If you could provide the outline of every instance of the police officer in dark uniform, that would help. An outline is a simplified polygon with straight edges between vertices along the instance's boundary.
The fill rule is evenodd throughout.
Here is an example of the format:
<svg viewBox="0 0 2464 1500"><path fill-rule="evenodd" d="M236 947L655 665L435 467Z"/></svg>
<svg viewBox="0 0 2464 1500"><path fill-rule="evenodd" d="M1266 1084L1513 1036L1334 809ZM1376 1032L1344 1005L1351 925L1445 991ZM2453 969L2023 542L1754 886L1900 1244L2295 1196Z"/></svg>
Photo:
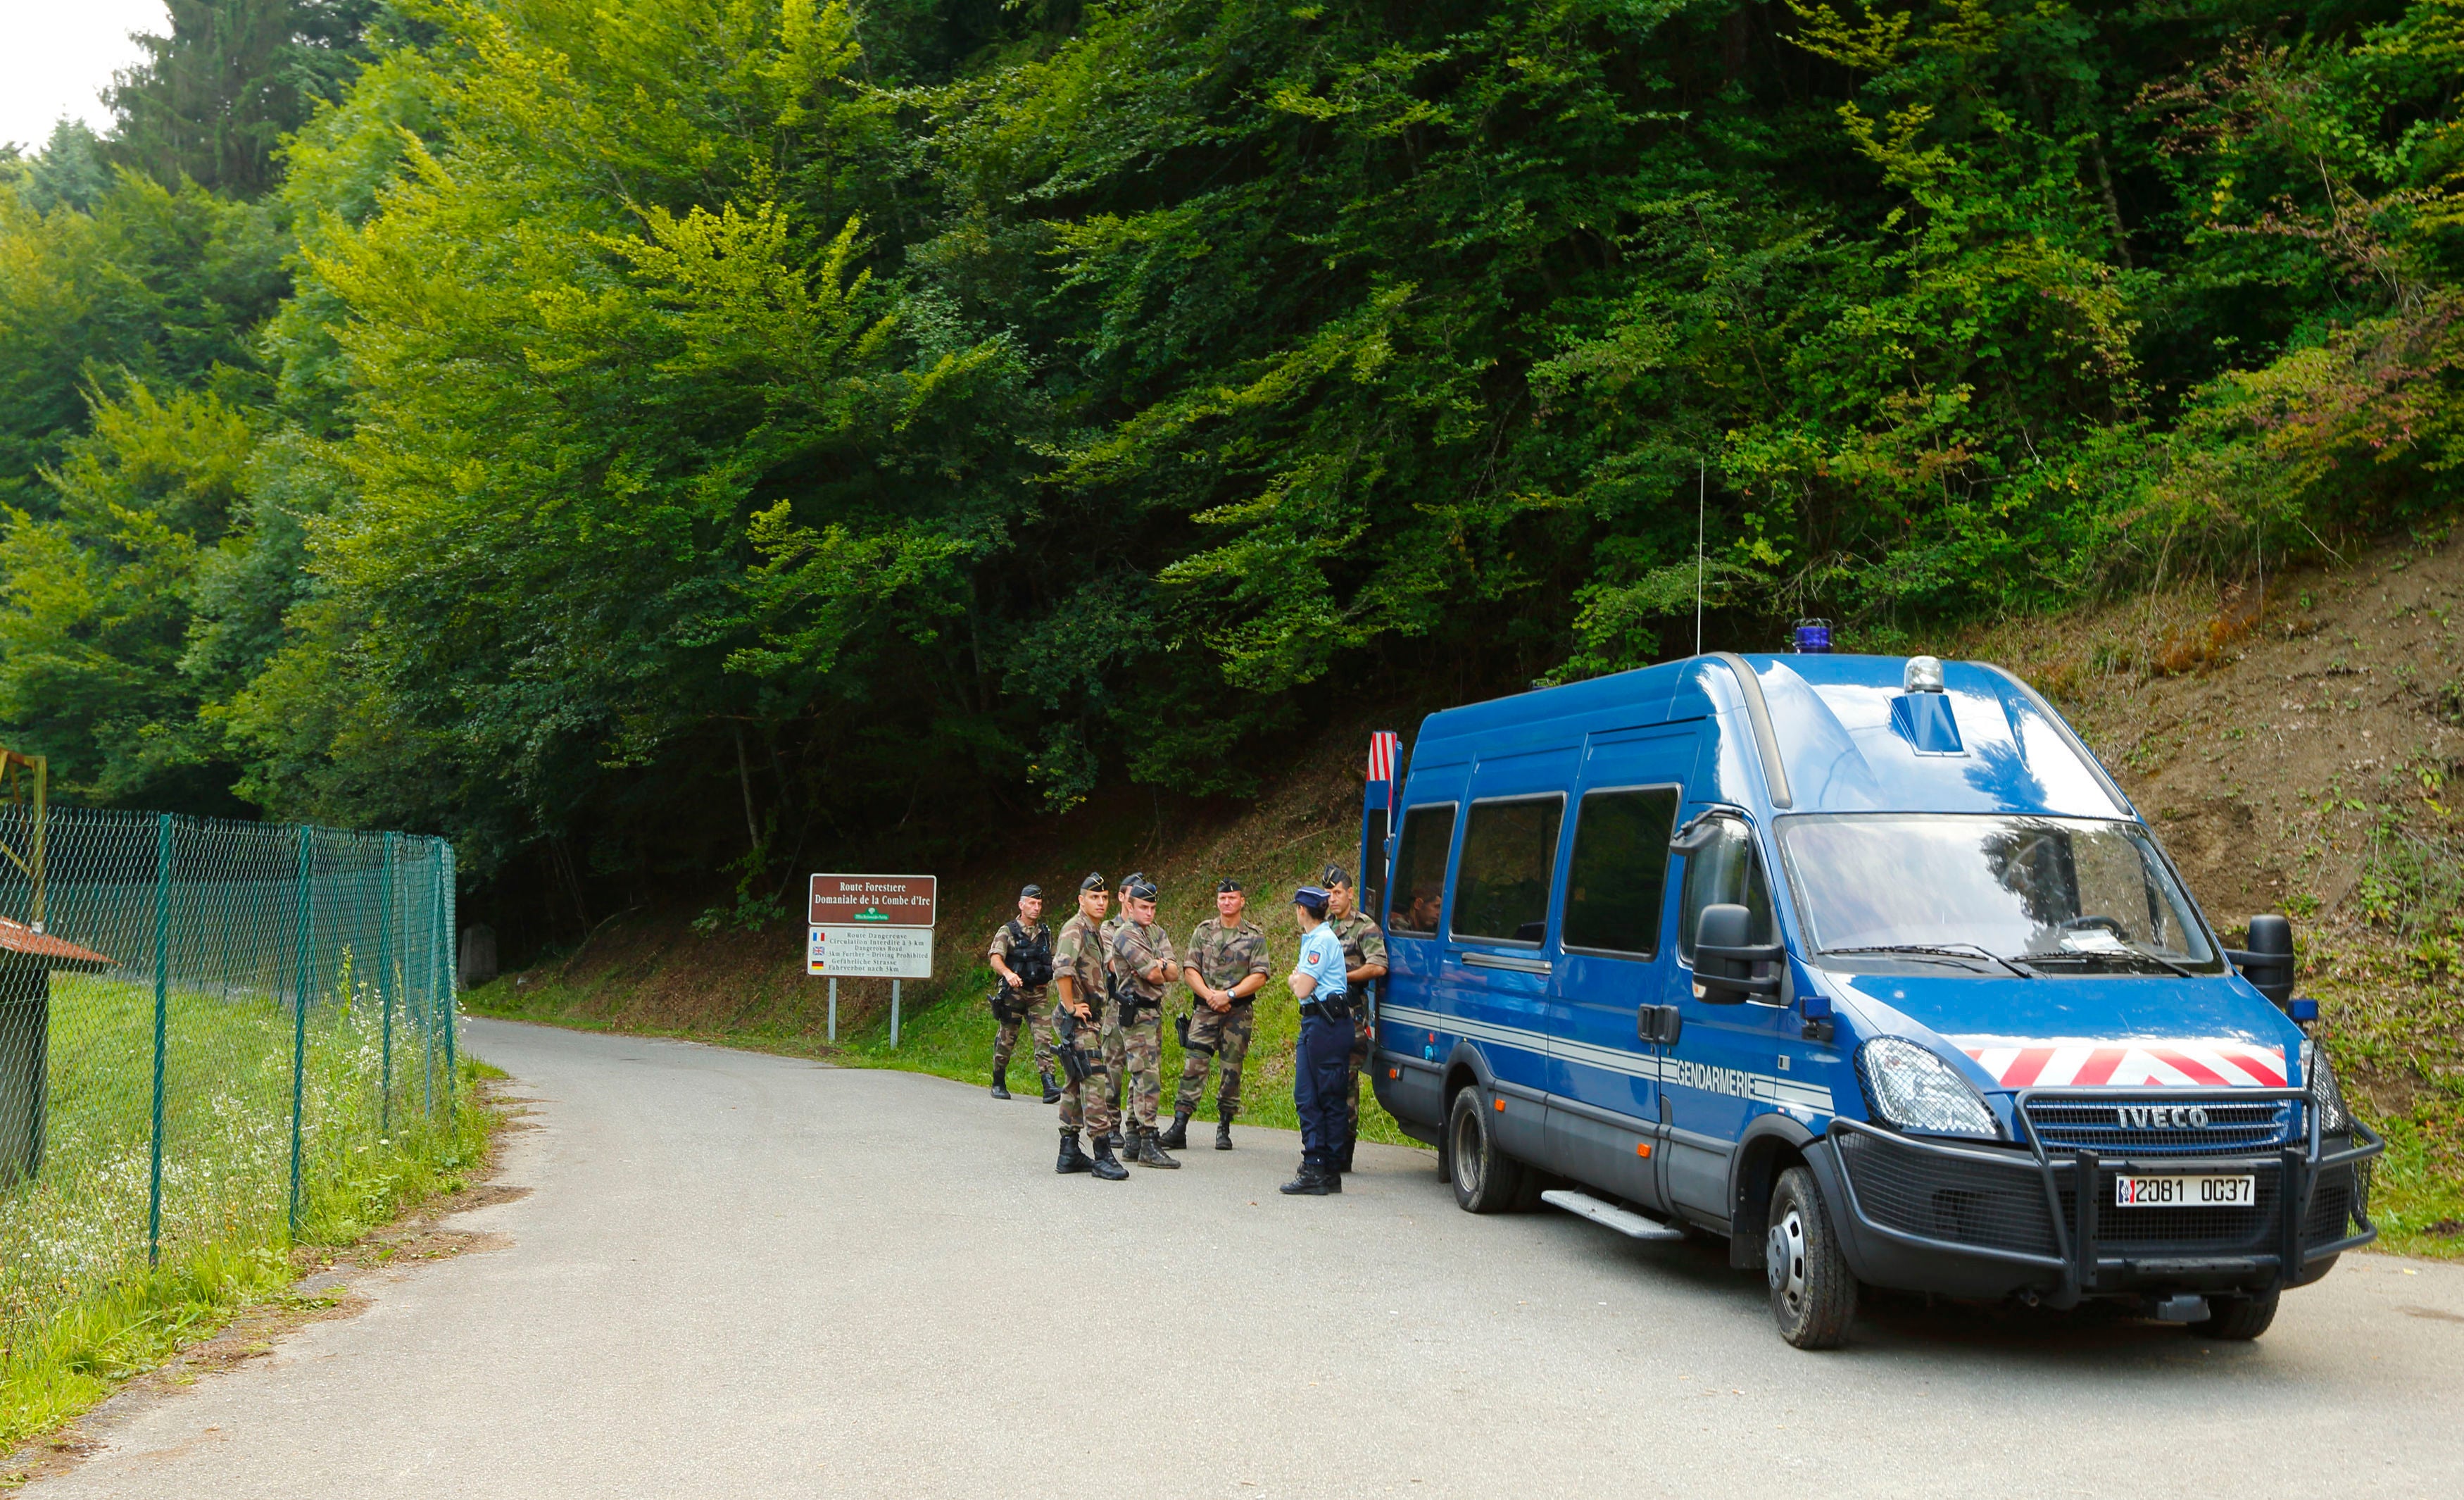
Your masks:
<svg viewBox="0 0 2464 1500"><path fill-rule="evenodd" d="M1342 1191L1336 1163L1347 1127L1341 1092L1353 1036L1342 945L1326 920L1329 893L1322 888L1304 886L1294 893L1294 919L1303 934L1299 958L1288 983L1301 1008L1301 1031L1296 1045L1294 1098L1302 1128L1304 1151L1300 1175L1280 1188L1284 1194L1320 1196Z"/></svg>
<svg viewBox="0 0 2464 1500"><path fill-rule="evenodd" d="M1344 946L1348 993L1356 1032L1348 1062L1345 1094L1347 1129L1337 1152L1336 1172L1350 1173L1358 1135L1360 1079L1374 1045L1370 1011L1376 982L1388 974L1387 956L1382 931L1374 919L1357 910L1355 889L1350 873L1339 865L1327 866L1319 883L1329 893L1328 925Z"/></svg>

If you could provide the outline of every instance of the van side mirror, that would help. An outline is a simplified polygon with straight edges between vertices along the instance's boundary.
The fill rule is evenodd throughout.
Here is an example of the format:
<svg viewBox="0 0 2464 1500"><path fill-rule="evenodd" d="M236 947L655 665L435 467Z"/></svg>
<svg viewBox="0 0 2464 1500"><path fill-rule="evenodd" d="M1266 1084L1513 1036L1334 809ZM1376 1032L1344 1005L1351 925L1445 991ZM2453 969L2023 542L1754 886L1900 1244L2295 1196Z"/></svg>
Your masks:
<svg viewBox="0 0 2464 1500"><path fill-rule="evenodd" d="M1758 962L1777 962L1783 954L1778 944L1749 944L1751 918L1747 907L1729 902L1705 905L1699 915L1695 950L1695 986L1698 998L1709 1004L1738 1004L1754 997L1777 998L1780 982L1778 977L1755 978L1752 967Z"/></svg>
<svg viewBox="0 0 2464 1500"><path fill-rule="evenodd" d="M2295 983L2294 940L2288 919L2279 915L2264 915L2249 917L2245 950L2226 950L2226 956L2251 983L2280 1009L2289 1007Z"/></svg>

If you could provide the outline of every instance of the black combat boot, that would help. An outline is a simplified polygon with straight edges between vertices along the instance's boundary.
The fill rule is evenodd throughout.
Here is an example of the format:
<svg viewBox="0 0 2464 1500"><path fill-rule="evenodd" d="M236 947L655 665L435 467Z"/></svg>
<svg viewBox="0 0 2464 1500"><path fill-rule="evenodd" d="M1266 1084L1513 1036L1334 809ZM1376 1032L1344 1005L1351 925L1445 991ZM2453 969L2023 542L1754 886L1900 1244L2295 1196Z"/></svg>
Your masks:
<svg viewBox="0 0 2464 1500"><path fill-rule="evenodd" d="M1043 1102L1049 1104L1057 1103L1061 1097L1062 1090L1054 1076L1048 1070L1040 1073L1043 1090Z"/></svg>
<svg viewBox="0 0 2464 1500"><path fill-rule="evenodd" d="M1117 1124L1109 1132L1104 1142L1115 1151L1127 1151L1127 1141L1121 1126Z"/></svg>
<svg viewBox="0 0 2464 1500"><path fill-rule="evenodd" d="M1005 1086L1005 1066L997 1066L992 1072L991 1096L996 1099L1008 1100L1011 1096Z"/></svg>
<svg viewBox="0 0 2464 1500"><path fill-rule="evenodd" d="M1129 1176L1126 1170L1115 1158L1108 1137L1099 1136L1094 1138L1093 1158L1089 1168L1097 1179L1108 1180L1122 1180Z"/></svg>
<svg viewBox="0 0 2464 1500"><path fill-rule="evenodd" d="M1233 1149L1230 1128L1235 1112L1228 1108L1221 1110L1214 1146L1218 1151L1227 1151Z"/></svg>
<svg viewBox="0 0 2464 1500"><path fill-rule="evenodd" d="M1177 1169L1182 1164L1163 1151L1157 1131L1142 1127L1136 1130L1131 1159L1146 1167Z"/></svg>
<svg viewBox="0 0 2464 1500"><path fill-rule="evenodd" d="M1285 1194L1298 1196L1324 1196L1330 1191L1325 1174L1317 1165L1305 1159L1295 1179L1282 1185L1280 1191Z"/></svg>
<svg viewBox="0 0 2464 1500"><path fill-rule="evenodd" d="M1062 1132L1056 1173L1065 1175L1093 1170L1093 1164L1081 1146L1077 1130L1064 1128Z"/></svg>
<svg viewBox="0 0 2464 1500"><path fill-rule="evenodd" d="M1180 1110L1176 1112L1172 1124L1162 1132L1158 1144L1169 1150L1184 1150L1188 1149L1187 1127L1193 1112Z"/></svg>

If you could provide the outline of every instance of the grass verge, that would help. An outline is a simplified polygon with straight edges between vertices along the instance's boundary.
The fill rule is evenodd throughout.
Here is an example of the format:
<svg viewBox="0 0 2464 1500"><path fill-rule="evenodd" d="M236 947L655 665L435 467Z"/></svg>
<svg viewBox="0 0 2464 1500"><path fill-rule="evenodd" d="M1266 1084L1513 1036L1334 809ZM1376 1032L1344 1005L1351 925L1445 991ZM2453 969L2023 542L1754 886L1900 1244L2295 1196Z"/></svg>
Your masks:
<svg viewBox="0 0 2464 1500"><path fill-rule="evenodd" d="M0 1351L0 1449L67 1422L106 1397L116 1386L219 1330L243 1309L281 1294L323 1246L346 1245L436 1194L459 1190L485 1154L496 1114L479 1100L480 1085L503 1072L473 1058L460 1061L455 1108L431 1119L414 1114L363 1148L321 1152L313 1184L304 1182L301 1233L292 1244L280 1218L234 1220L222 1231L197 1230L167 1240L160 1265L144 1266L142 1251L126 1264L8 1325L6 1351Z"/></svg>

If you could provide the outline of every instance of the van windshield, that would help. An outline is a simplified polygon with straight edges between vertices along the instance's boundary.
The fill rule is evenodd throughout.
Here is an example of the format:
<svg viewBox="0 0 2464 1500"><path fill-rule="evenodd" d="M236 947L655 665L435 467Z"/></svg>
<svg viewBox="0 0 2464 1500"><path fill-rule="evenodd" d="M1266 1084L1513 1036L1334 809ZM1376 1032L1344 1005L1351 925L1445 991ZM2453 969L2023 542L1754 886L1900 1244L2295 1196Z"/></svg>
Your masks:
<svg viewBox="0 0 2464 1500"><path fill-rule="evenodd" d="M2118 821L1987 815L1794 815L1778 823L1784 859L1800 915L1815 951L1826 955L1955 962L1964 952L1971 963L2035 973L2214 973L2221 964L2189 901L2142 828Z"/></svg>

